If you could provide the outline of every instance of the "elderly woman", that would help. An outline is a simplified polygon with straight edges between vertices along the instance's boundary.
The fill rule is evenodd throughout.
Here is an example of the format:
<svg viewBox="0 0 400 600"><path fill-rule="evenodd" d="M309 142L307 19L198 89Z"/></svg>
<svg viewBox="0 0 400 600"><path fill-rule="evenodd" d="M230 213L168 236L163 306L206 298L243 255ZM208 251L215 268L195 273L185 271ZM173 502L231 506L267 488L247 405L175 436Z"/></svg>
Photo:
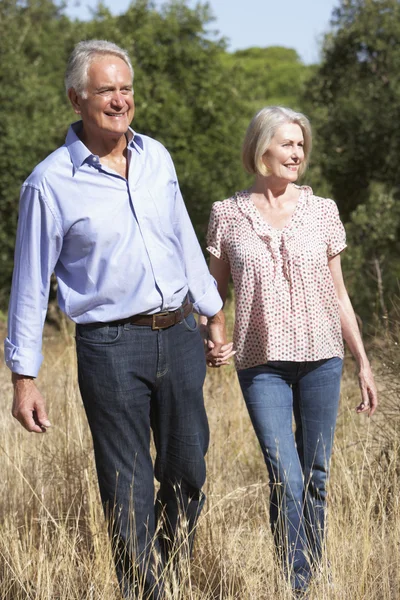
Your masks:
<svg viewBox="0 0 400 600"><path fill-rule="evenodd" d="M296 185L296 181L305 171L311 150L312 136L309 121L304 115L282 107L266 107L256 114L249 126L244 140L242 156L245 169L255 177L252 187L213 205L208 232L208 249L211 254L210 270L217 282L220 294L225 300L230 276L233 280L236 303L234 338L236 367L242 392L267 465L270 483L270 521L278 552L295 595L303 595L312 574L320 562L324 539L327 480L339 399L343 357L343 336L357 363L362 399L356 412L372 415L377 407L376 389L353 309L342 278L340 255L346 246L345 233L334 201L316 196L310 187ZM208 357L213 366L226 363L226 357ZM293 416L296 427L293 433Z"/></svg>

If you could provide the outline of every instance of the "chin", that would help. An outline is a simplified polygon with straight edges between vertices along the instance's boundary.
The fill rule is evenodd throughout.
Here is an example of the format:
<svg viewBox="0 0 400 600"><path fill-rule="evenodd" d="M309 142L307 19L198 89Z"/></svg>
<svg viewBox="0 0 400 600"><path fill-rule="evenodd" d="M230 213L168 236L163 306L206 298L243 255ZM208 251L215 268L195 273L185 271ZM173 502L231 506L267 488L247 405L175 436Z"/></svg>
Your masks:
<svg viewBox="0 0 400 600"><path fill-rule="evenodd" d="M117 126L107 128L108 133L112 135L123 135L128 130L128 126L126 123L122 124L122 123L118 125L120 126L115 127Z"/></svg>
<svg viewBox="0 0 400 600"><path fill-rule="evenodd" d="M296 183L297 179L298 179L298 175L296 175L292 177L282 177L281 179L288 184L292 183Z"/></svg>

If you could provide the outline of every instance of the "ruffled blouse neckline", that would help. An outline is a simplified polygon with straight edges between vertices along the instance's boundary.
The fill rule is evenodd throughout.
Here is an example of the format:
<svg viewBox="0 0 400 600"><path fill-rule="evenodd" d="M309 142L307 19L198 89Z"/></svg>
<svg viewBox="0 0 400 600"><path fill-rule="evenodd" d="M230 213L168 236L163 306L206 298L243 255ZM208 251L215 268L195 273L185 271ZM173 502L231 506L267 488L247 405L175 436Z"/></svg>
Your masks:
<svg viewBox="0 0 400 600"><path fill-rule="evenodd" d="M236 193L235 197L238 207L241 211L250 221L254 230L259 237L275 238L279 238L283 235L286 237L290 237L291 232L302 223L304 214L304 209L307 203L307 199L313 192L309 186L295 186L300 188L301 191L294 211L289 222L281 229L274 228L264 219L259 211L256 207L251 199L251 194L248 189Z"/></svg>

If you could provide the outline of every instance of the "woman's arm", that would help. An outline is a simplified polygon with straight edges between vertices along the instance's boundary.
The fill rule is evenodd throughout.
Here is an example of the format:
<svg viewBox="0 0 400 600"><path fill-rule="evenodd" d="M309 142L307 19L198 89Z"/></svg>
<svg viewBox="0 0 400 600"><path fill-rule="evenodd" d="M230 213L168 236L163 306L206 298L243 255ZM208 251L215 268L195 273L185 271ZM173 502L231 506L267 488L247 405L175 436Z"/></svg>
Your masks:
<svg viewBox="0 0 400 600"><path fill-rule="evenodd" d="M340 253L329 260L329 266L333 280L339 305L339 309L343 336L358 366L358 378L362 397L362 401L356 409L358 413L368 412L371 417L377 408L377 392L369 361L366 354L353 308L344 283L341 266Z"/></svg>
<svg viewBox="0 0 400 600"><path fill-rule="evenodd" d="M214 256L215 255L210 255L209 269L211 274L217 282L218 291L221 297L224 304L225 304L228 289L228 285L230 277L230 267L229 263Z"/></svg>
<svg viewBox="0 0 400 600"><path fill-rule="evenodd" d="M228 363L229 359L236 353L232 349L232 343L227 344L222 347L219 354L214 356L213 352L214 344L218 337L219 333L219 327L218 318L215 323L212 318L208 319L204 316L199 316L199 325L208 350L206 357L208 366L221 366ZM215 278L217 285L218 291L225 305L230 275L230 267L228 263L211 255L210 258L209 268L211 275Z"/></svg>

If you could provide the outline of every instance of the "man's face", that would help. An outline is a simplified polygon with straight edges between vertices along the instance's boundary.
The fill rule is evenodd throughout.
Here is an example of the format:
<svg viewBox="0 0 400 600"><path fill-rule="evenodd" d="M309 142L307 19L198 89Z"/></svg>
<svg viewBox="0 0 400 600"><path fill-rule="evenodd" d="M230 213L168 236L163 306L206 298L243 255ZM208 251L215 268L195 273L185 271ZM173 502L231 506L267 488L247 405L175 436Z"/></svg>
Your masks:
<svg viewBox="0 0 400 600"><path fill-rule="evenodd" d="M112 55L96 57L88 69L88 80L85 97L76 95L73 90L70 96L75 112L81 115L86 136L122 135L127 131L134 115L134 107L132 78L127 64L121 59Z"/></svg>

